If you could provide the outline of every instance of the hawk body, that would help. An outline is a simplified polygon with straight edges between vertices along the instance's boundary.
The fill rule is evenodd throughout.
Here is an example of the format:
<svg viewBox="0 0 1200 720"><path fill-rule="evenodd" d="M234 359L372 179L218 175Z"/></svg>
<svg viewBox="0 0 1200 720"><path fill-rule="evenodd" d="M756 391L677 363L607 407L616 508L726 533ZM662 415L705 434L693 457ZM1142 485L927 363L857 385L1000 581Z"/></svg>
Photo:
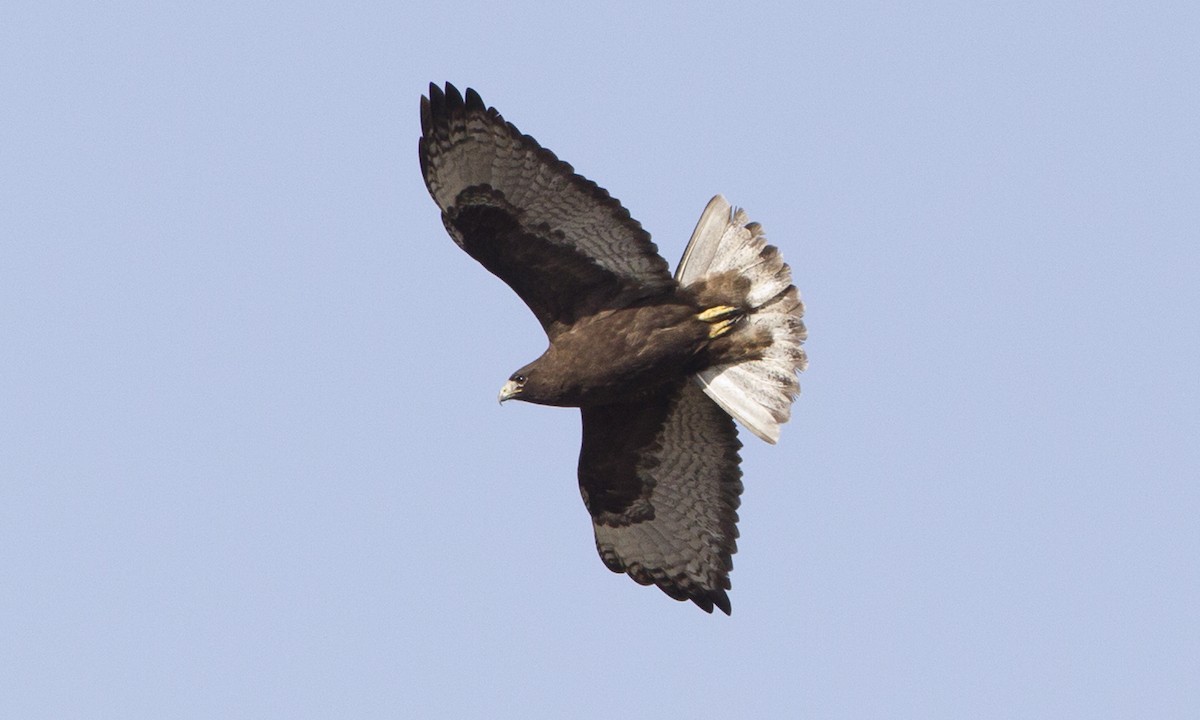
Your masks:
<svg viewBox="0 0 1200 720"><path fill-rule="evenodd" d="M798 388L794 374L805 366L803 307L778 252L766 244L760 228L717 196L706 209L674 277L647 233L614 198L503 119L470 88L464 97L449 83L444 90L434 85L421 103L420 167L450 236L464 250L510 286L532 310L548 336L549 346L541 356L511 375L499 398L581 408L583 430L578 475L581 493L593 522L597 548L606 566L643 584L655 584L671 597L730 613L728 594L741 485L735 416L760 437L774 443Z"/></svg>

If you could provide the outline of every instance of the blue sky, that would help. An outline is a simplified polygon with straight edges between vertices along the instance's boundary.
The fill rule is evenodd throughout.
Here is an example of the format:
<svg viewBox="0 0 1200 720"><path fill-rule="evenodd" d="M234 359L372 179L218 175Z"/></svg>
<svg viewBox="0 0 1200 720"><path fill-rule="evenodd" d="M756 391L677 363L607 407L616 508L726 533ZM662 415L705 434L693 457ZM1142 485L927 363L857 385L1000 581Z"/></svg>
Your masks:
<svg viewBox="0 0 1200 720"><path fill-rule="evenodd" d="M1200 702L1200 487L1197 280L1200 276L1200 12L1193 3L975 3L685 4L213 3L16 3L0 11L0 713L14 718L407 717L1194 717ZM604 569L574 480L578 412L494 401L503 379L542 351L546 339L520 300L448 240L417 170L418 98L431 80L478 88L487 102L624 202L674 265L706 200L719 191L749 211L783 252L807 301L811 367L781 444L770 448L743 432L745 485L729 618L708 615Z"/></svg>

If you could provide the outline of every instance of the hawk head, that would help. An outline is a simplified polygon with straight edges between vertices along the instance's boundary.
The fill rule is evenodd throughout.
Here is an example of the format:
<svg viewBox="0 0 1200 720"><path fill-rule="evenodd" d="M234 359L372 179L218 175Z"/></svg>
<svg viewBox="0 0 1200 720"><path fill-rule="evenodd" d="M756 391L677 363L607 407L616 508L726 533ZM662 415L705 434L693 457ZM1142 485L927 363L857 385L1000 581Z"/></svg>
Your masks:
<svg viewBox="0 0 1200 720"><path fill-rule="evenodd" d="M514 372L502 387L499 394L498 399L501 404L506 401L514 398L524 400L522 394L528 382L528 378L524 370Z"/></svg>

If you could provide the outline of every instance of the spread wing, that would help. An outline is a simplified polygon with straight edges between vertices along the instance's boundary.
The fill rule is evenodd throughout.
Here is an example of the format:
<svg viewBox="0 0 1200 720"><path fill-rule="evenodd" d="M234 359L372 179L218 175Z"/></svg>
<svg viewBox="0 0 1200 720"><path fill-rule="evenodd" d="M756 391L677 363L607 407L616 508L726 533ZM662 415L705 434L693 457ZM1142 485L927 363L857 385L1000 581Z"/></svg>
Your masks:
<svg viewBox="0 0 1200 720"><path fill-rule="evenodd" d="M478 93L468 88L465 99L448 83L444 92L431 83L429 97L421 100L420 166L429 192L441 209L444 225L457 244L510 286L533 311L550 337L579 317L615 303L623 304L671 291L676 284L650 236L618 201L505 120L494 108L486 108Z"/></svg>
<svg viewBox="0 0 1200 720"><path fill-rule="evenodd" d="M742 487L738 451L740 446L733 420L692 382L682 382L642 403L583 407L583 437L579 468L580 489L593 521L597 548L604 563L615 572L626 572L641 585L654 584L676 600L690 600L709 613L716 606L729 615L729 575L736 546L736 512Z"/></svg>

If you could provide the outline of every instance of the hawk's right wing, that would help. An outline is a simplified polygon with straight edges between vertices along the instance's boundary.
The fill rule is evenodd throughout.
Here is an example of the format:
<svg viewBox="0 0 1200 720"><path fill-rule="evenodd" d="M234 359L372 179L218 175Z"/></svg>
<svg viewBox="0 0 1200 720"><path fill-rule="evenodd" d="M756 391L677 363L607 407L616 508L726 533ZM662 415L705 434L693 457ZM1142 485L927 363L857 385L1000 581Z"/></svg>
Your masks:
<svg viewBox="0 0 1200 720"><path fill-rule="evenodd" d="M615 572L627 572L638 584L654 584L676 600L690 600L709 613L715 606L729 615L729 575L736 546L738 510L742 488L738 451L741 446L733 420L691 381L683 381L643 402L583 407L583 437L579 468L580 489L593 521L597 548L605 564Z"/></svg>
<svg viewBox="0 0 1200 720"><path fill-rule="evenodd" d="M429 97L421 100L420 166L429 192L442 210L443 222L456 243L510 286L532 310L551 337L578 318L614 303L622 304L671 291L676 284L650 236L618 201L508 122L493 108L487 108L478 94L468 88L465 98L449 83L444 91L431 83Z"/></svg>

